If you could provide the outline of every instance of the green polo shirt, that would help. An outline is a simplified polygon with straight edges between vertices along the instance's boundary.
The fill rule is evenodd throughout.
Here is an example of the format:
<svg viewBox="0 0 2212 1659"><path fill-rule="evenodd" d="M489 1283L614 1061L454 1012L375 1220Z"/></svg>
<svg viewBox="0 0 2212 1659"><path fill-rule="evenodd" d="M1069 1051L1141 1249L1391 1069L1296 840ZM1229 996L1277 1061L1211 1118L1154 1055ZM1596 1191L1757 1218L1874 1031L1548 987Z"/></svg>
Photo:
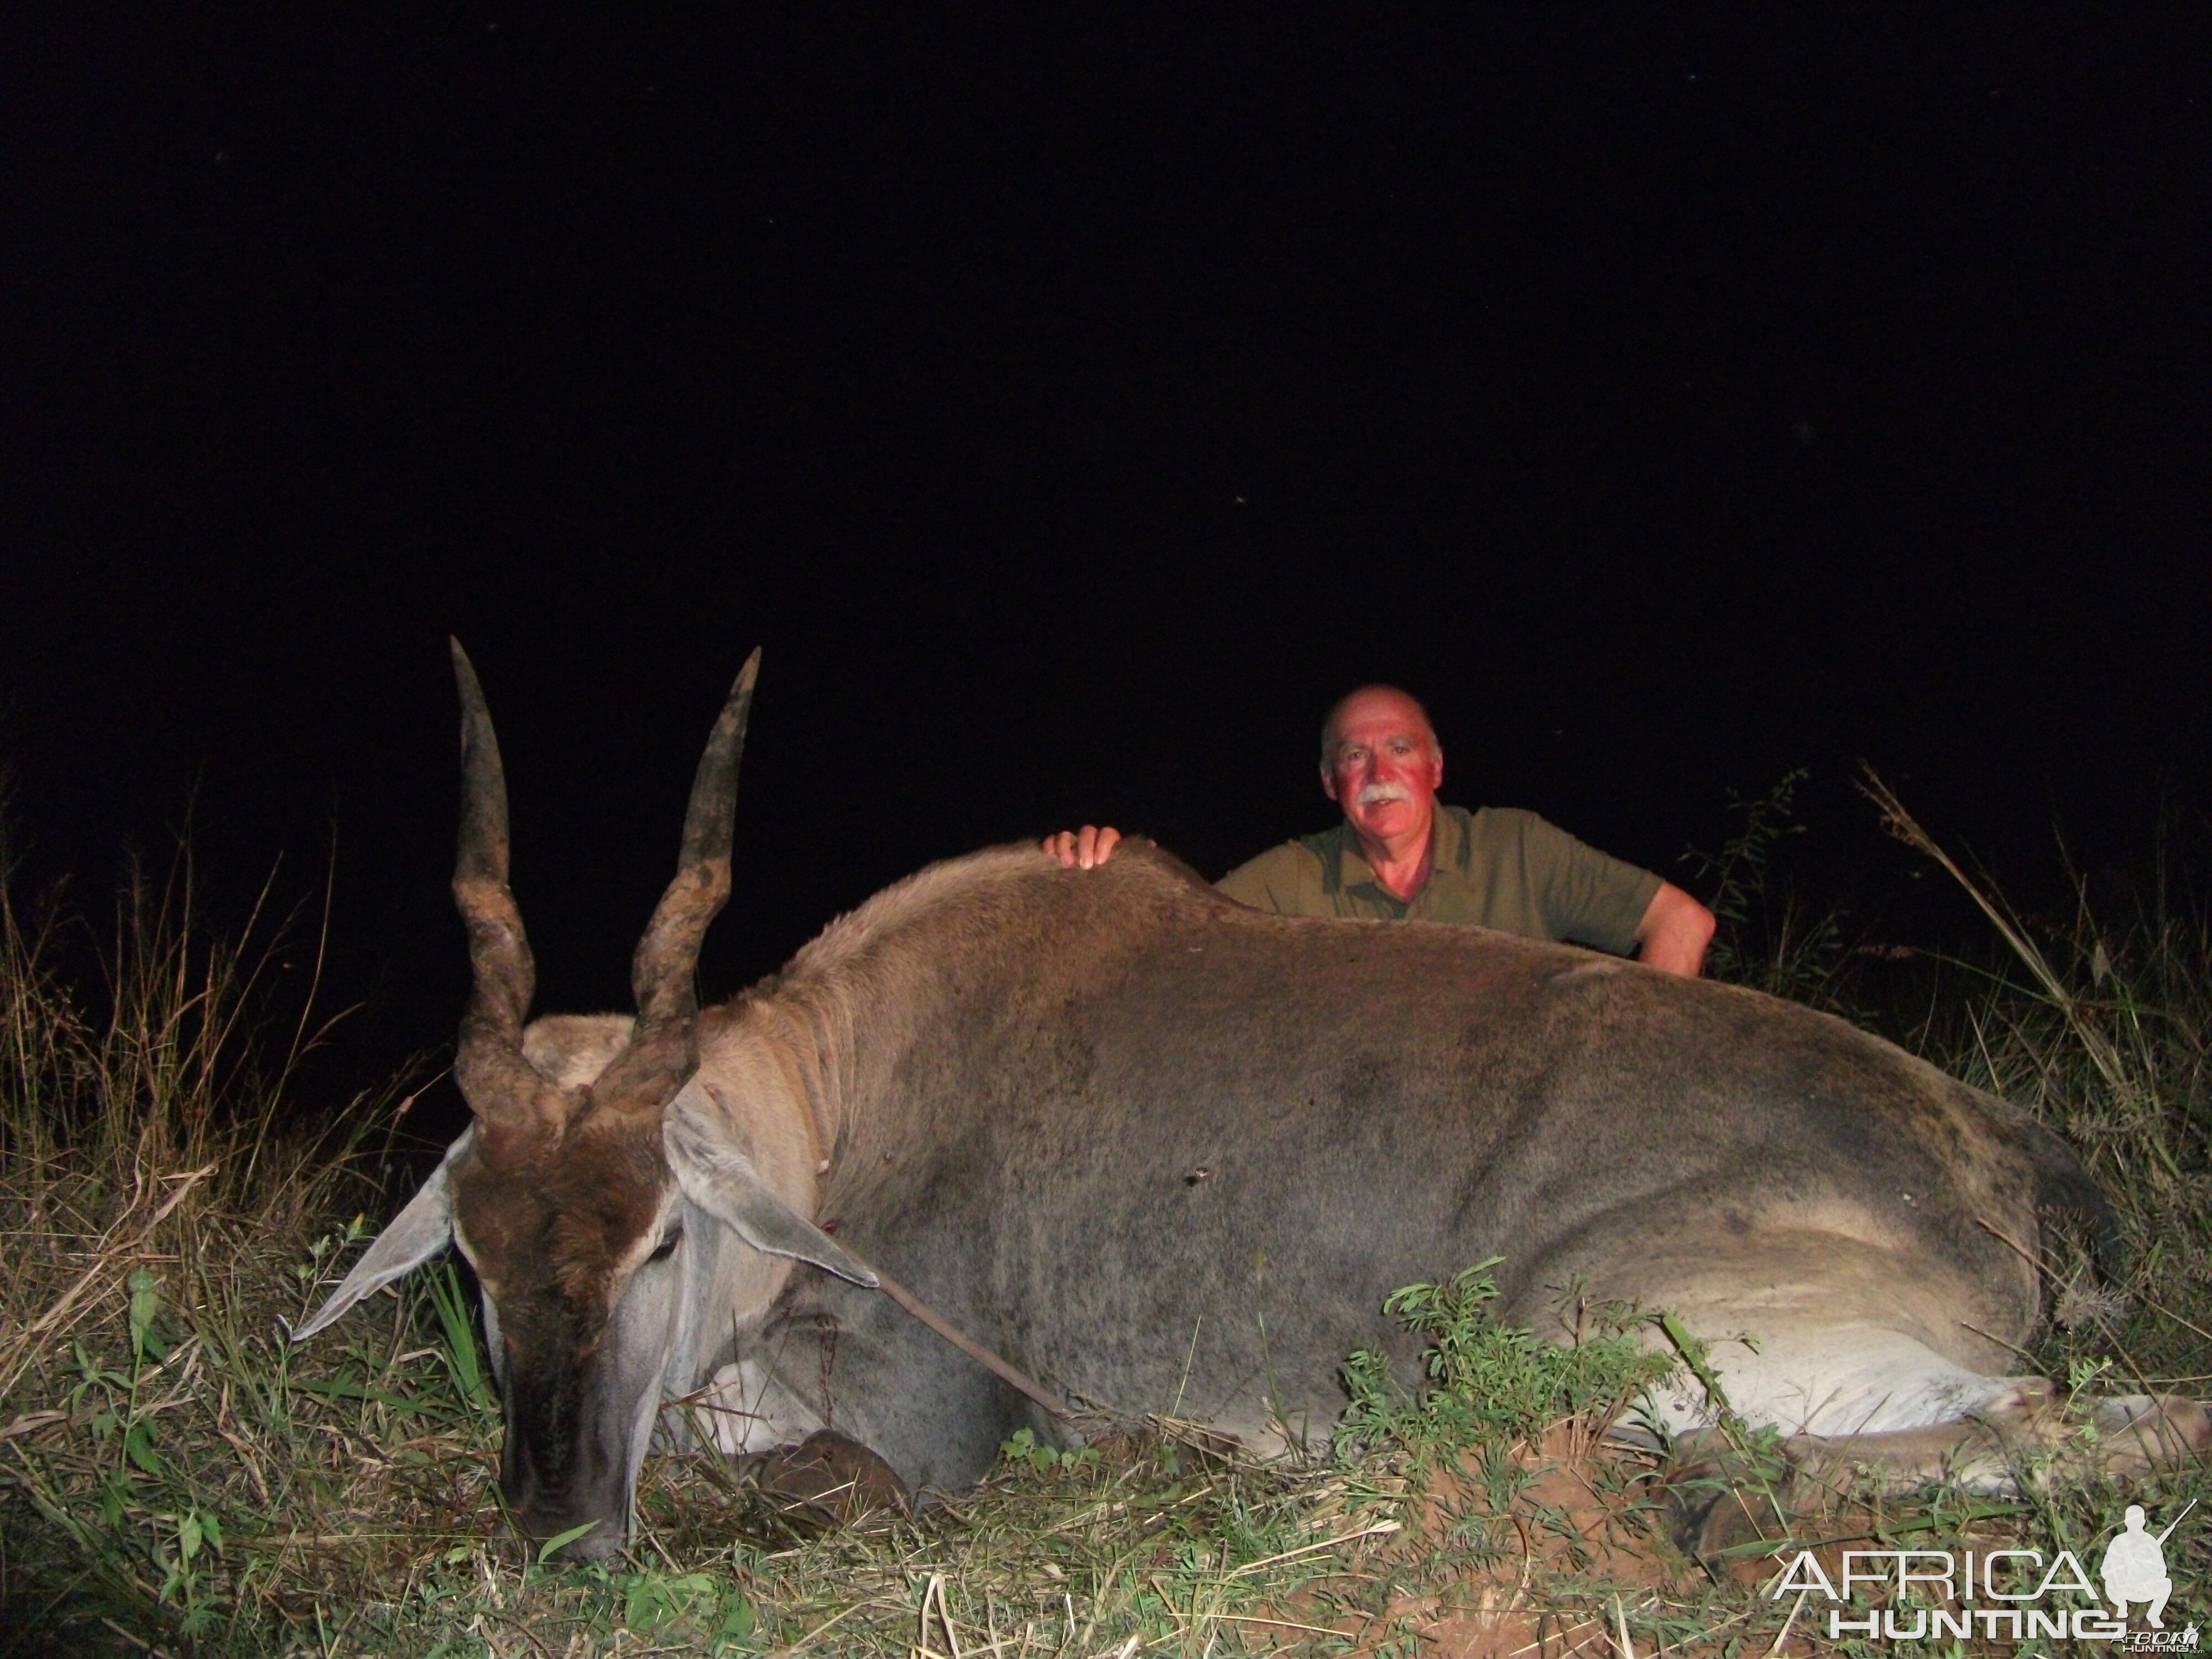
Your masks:
<svg viewBox="0 0 2212 1659"><path fill-rule="evenodd" d="M1302 916L1418 920L1488 927L1528 937L1573 942L1624 955L1634 947L1636 930L1662 881L1659 876L1592 848L1531 811L1485 807L1474 811L1439 803L1434 814L1432 875L1408 904L1377 881L1347 823L1271 849L1233 870L1217 884L1227 896L1254 908Z"/></svg>

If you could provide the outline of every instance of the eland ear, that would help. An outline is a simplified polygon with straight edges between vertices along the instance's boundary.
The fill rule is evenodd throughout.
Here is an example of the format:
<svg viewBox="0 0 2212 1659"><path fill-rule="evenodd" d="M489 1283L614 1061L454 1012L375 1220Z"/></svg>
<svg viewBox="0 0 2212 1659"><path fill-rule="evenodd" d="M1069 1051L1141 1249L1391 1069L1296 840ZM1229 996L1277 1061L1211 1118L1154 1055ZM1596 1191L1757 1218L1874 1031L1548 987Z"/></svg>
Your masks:
<svg viewBox="0 0 2212 1659"><path fill-rule="evenodd" d="M664 1115L663 1139L669 1162L686 1200L736 1231L748 1243L763 1252L803 1261L866 1288L878 1288L877 1275L849 1256L827 1235L796 1212L773 1192L744 1152L716 1133L715 1127L679 1095Z"/></svg>
<svg viewBox="0 0 2212 1659"><path fill-rule="evenodd" d="M291 1341L301 1342L326 1328L362 1300L402 1277L446 1248L453 1237L452 1209L447 1179L447 1169L465 1147L475 1130L472 1125L454 1144L410 1202L379 1237L315 1315L291 1333Z"/></svg>

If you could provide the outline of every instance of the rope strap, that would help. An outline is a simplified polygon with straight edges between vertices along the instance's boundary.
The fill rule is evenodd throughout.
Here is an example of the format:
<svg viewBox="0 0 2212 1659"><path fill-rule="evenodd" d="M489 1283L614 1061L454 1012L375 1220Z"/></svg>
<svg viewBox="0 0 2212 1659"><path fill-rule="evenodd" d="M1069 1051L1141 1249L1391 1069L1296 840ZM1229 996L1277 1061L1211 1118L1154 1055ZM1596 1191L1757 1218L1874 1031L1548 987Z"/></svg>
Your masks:
<svg viewBox="0 0 2212 1659"><path fill-rule="evenodd" d="M1072 1407L991 1351L972 1340L877 1266L869 1265L881 1289L900 1306L951 1346L1011 1385L1049 1413L1065 1421L1073 1421L1077 1414Z"/></svg>

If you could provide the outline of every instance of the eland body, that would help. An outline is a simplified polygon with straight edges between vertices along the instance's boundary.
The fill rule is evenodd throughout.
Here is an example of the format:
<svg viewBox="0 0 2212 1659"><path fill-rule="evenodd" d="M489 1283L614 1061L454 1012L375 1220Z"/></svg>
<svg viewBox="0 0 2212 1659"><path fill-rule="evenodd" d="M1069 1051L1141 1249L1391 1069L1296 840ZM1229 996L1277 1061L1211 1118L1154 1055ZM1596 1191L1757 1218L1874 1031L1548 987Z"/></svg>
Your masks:
<svg viewBox="0 0 2212 1659"><path fill-rule="evenodd" d="M476 1267L508 1423L501 1481L518 1522L539 1538L599 1523L568 1551L604 1555L626 1537L637 1469L662 1404L683 1397L725 1451L769 1451L827 1428L874 1452L915 1492L971 1483L1016 1426L1072 1432L881 1295L871 1261L896 1274L972 1338L1110 1420L1171 1412L1265 1449L1327 1433L1342 1406L1341 1365L1358 1346L1412 1352L1380 1312L1390 1290L1496 1256L1504 1316L1566 1340L1557 1313L1568 1295L1667 1309L1705 1343L1737 1413L1854 1459L2007 1480L1990 1427L2062 1437L2046 1381L2003 1375L2040 1316L2037 1260L2054 1216L2102 1223L2104 1201L2070 1152L2025 1114L1842 1022L1755 993L1480 929L1279 918L1235 905L1166 854L1128 849L1087 873L1018 847L933 866L834 923L776 976L703 1013L690 989L700 937L727 891L731 800L754 663L740 678L700 765L678 872L636 953L637 1016L524 1019L532 981L507 875L504 791L482 694L456 647L464 706L465 810L455 885L477 974L456 1068L477 1121L301 1336L453 1242ZM2106 1410L2103 1456L2138 1462L2204 1444L2205 1416L2189 1402L2134 1401ZM1664 1395L1652 1408L1678 1431L1705 1420L1703 1395Z"/></svg>

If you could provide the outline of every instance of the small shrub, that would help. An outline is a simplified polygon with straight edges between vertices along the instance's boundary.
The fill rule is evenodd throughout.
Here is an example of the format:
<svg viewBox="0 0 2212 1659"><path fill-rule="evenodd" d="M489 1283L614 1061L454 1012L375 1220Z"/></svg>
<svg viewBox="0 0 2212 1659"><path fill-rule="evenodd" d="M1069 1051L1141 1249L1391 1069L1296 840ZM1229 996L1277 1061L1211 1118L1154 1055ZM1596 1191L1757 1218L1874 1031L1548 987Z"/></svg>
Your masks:
<svg viewBox="0 0 2212 1659"><path fill-rule="evenodd" d="M1842 913L1807 899L1792 878L1784 853L1807 829L1796 815L1796 794L1809 775L1802 767L1786 774L1762 797L1729 793L1725 811L1738 826L1715 854L1690 848L1681 858L1706 891L1717 927L1705 963L1707 975L1851 1018L1859 1016L1850 1000L1854 956L1845 939Z"/></svg>
<svg viewBox="0 0 2212 1659"><path fill-rule="evenodd" d="M1362 1349L1348 1360L1345 1376L1351 1401L1338 1436L1340 1447L1352 1454L1391 1444L1453 1451L1528 1442L1562 1418L1610 1419L1641 1392L1670 1377L1675 1363L1630 1334L1634 1322L1618 1316L1601 1322L1597 1334L1571 1346L1552 1343L1496 1319L1493 1305L1498 1293L1491 1272L1504 1258L1494 1257L1463 1270L1449 1280L1403 1286L1387 1299L1384 1310L1431 1341L1423 1360L1428 1385L1411 1395L1400 1384L1385 1354Z"/></svg>

